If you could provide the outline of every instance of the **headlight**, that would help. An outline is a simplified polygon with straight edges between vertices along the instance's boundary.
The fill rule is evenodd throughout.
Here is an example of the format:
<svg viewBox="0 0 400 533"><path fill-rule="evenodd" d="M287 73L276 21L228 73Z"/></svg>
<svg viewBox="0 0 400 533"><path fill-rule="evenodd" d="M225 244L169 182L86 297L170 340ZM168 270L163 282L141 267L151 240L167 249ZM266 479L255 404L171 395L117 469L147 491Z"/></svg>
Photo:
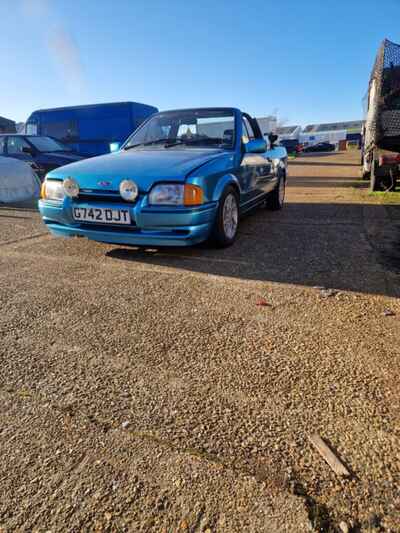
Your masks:
<svg viewBox="0 0 400 533"><path fill-rule="evenodd" d="M137 197L138 195L138 188L136 184L136 183L131 180L123 180L120 184L119 188L121 197L125 200L133 202Z"/></svg>
<svg viewBox="0 0 400 533"><path fill-rule="evenodd" d="M79 193L79 186L77 182L72 178L66 178L63 182L63 186L65 194L71 198L75 198L78 197Z"/></svg>
<svg viewBox="0 0 400 533"><path fill-rule="evenodd" d="M63 182L54 180L45 180L42 185L41 191L41 195L42 199L54 200L61 201L65 198L65 194L63 184Z"/></svg>
<svg viewBox="0 0 400 533"><path fill-rule="evenodd" d="M188 184L162 184L160 185L156 185L151 191L149 197L149 203L153 205L167 205L184 206L199 205L203 203L203 191L199 186Z"/></svg>
<svg viewBox="0 0 400 533"><path fill-rule="evenodd" d="M163 185L158 185L153 188L150 193L149 198L149 204L168 205L183 205L184 193L184 186L180 184L168 184Z"/></svg>

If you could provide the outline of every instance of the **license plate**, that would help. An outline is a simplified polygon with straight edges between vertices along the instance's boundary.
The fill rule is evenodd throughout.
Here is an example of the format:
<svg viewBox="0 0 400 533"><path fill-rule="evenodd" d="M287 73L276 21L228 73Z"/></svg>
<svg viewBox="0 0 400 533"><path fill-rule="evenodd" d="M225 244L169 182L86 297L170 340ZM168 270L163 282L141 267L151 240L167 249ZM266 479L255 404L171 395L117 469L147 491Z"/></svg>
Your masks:
<svg viewBox="0 0 400 533"><path fill-rule="evenodd" d="M73 212L72 210L74 220L80 222L88 222L110 224L131 224L131 218L129 210L127 209L100 208L84 207L73 207Z"/></svg>

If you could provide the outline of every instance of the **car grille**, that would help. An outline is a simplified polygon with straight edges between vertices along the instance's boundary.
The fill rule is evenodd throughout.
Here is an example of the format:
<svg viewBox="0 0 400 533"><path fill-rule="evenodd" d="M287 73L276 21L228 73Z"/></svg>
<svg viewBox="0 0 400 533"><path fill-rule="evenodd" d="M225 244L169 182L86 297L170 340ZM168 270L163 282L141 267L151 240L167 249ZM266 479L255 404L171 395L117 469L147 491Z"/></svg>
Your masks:
<svg viewBox="0 0 400 533"><path fill-rule="evenodd" d="M113 233L117 231L126 232L133 229L137 229L136 223L132 219L132 223L130 225L114 224L107 224L85 223L81 223L78 228L96 231L107 232Z"/></svg>
<svg viewBox="0 0 400 533"><path fill-rule="evenodd" d="M98 202L117 203L125 203L133 206L136 202L128 202L124 200L121 196L118 191L109 191L105 190L103 191L81 190L77 200L94 203Z"/></svg>

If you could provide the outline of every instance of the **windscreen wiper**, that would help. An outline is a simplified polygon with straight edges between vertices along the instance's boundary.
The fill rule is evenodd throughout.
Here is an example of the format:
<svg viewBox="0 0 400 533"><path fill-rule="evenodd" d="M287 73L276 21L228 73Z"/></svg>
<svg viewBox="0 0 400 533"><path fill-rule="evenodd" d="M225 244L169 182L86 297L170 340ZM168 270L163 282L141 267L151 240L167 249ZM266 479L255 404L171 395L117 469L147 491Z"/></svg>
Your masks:
<svg viewBox="0 0 400 533"><path fill-rule="evenodd" d="M150 141L139 143L125 147L124 150L128 150L133 148L141 146L145 146L157 144L163 144L168 142L170 140L167 138L163 138L165 139L158 139Z"/></svg>
<svg viewBox="0 0 400 533"><path fill-rule="evenodd" d="M187 144L206 144L219 145L223 144L222 140L220 139L208 137L204 137L202 138L198 138L188 139L184 142Z"/></svg>
<svg viewBox="0 0 400 533"><path fill-rule="evenodd" d="M218 139L207 137L202 137L200 138L177 139L176 139L171 142L168 142L165 147L166 148L182 144L187 145L203 144L208 145L213 145L218 144L219 146L222 142Z"/></svg>
<svg viewBox="0 0 400 533"><path fill-rule="evenodd" d="M183 144L187 144L185 143L187 142L180 139L174 139L170 140L170 138L166 144L165 143L165 148L167 148Z"/></svg>

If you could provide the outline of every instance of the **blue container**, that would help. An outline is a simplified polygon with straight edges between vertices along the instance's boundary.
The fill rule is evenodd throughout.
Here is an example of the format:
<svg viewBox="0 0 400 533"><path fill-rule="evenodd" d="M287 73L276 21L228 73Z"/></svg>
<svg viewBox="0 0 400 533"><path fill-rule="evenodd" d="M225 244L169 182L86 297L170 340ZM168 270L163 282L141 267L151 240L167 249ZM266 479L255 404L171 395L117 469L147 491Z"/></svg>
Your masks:
<svg viewBox="0 0 400 533"><path fill-rule="evenodd" d="M30 135L47 135L55 138L70 146L72 150L87 157L105 154L110 152L110 144L115 143L122 144L133 131L146 119L158 111L156 107L134 102L121 102L49 109L34 111L26 122L26 133Z"/></svg>

